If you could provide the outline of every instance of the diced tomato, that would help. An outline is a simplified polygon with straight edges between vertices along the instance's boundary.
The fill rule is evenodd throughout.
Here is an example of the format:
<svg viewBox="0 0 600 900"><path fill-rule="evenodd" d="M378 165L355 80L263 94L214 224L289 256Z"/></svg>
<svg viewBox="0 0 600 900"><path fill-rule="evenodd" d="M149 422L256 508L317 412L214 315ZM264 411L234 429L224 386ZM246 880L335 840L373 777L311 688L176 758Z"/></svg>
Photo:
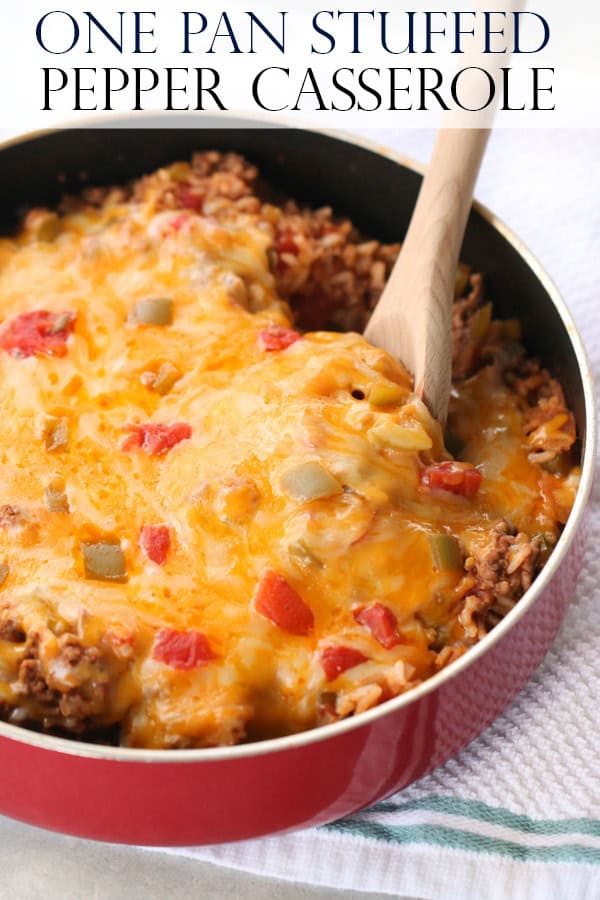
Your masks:
<svg viewBox="0 0 600 900"><path fill-rule="evenodd" d="M295 330L279 326L272 326L259 332L258 338L258 342L261 349L266 352L283 350L290 346L302 338L302 335Z"/></svg>
<svg viewBox="0 0 600 900"><path fill-rule="evenodd" d="M158 631L155 638L152 654L153 659L162 662L171 667L180 670L189 670L203 665L216 658L204 634L195 630L185 631L178 631L168 628L163 628Z"/></svg>
<svg viewBox="0 0 600 900"><path fill-rule="evenodd" d="M466 497L472 497L478 492L483 479L481 473L470 463L451 461L446 461L425 467L421 475L421 485L433 490L442 490Z"/></svg>
<svg viewBox="0 0 600 900"><path fill-rule="evenodd" d="M0 335L0 346L16 358L23 358L35 355L56 356L63 356L67 353L66 342L73 329L77 314L70 312L57 313L44 310L35 310L18 316L10 321Z"/></svg>
<svg viewBox="0 0 600 900"><path fill-rule="evenodd" d="M391 609L383 604L379 603L374 604L357 609L353 613L356 621L368 629L376 640L386 649L390 649L399 644L404 643L397 631L397 619Z"/></svg>
<svg viewBox="0 0 600 900"><path fill-rule="evenodd" d="M259 583L254 600L255 610L279 628L291 634L302 636L307 635L312 629L314 625L314 616L312 610L292 587L287 582L281 575L273 570L267 570L263 575Z"/></svg>
<svg viewBox="0 0 600 900"><path fill-rule="evenodd" d="M345 646L327 646L322 652L320 658L320 664L325 673L327 681L332 681L345 671L354 667L366 661L367 657L357 649Z"/></svg>
<svg viewBox="0 0 600 900"><path fill-rule="evenodd" d="M275 248L277 255L277 260L275 268L278 273L282 273L291 267L287 260L283 258L284 255L296 257L299 252L299 248L294 237L293 233L290 229L286 228L277 233Z"/></svg>
<svg viewBox="0 0 600 900"><path fill-rule="evenodd" d="M138 448L143 450L149 455L162 455L166 453L182 441L191 438L192 430L190 425L186 423L161 424L157 423L147 423L145 424L135 424L127 427L129 435L122 444L122 450L126 451Z"/></svg>
<svg viewBox="0 0 600 900"><path fill-rule="evenodd" d="M205 199L205 192L194 186L188 182L182 182L178 184L176 192L176 200L178 207L191 210L197 213L201 213Z"/></svg>
<svg viewBox="0 0 600 900"><path fill-rule="evenodd" d="M144 525L140 533L140 545L147 558L159 565L164 565L170 546L170 534L167 525Z"/></svg>

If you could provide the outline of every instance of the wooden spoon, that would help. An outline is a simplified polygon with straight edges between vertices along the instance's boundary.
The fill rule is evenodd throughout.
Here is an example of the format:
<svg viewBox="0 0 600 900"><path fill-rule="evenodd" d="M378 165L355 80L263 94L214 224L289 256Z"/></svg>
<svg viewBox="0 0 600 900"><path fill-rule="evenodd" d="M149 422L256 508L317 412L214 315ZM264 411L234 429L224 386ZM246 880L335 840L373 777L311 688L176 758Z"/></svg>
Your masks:
<svg viewBox="0 0 600 900"><path fill-rule="evenodd" d="M424 179L402 249L365 332L368 341L386 350L405 365L414 376L416 393L424 399L434 417L445 424L451 387L452 346L451 335L452 308L459 255L472 202L473 191L490 132L490 129L441 129L438 135L429 167Z"/></svg>

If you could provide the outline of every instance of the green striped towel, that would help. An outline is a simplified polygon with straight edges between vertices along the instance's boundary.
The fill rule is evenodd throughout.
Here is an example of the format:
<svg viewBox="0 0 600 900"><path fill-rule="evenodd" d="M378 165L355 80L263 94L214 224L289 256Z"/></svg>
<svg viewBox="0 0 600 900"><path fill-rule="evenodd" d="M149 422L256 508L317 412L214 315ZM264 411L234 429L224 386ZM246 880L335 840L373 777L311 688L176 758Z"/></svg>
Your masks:
<svg viewBox="0 0 600 900"><path fill-rule="evenodd" d="M600 515L597 490L588 554L575 599L556 642L539 671L503 716L455 759L391 799L337 823L299 833L212 848L169 850L260 874L315 884L433 900L600 900L600 662ZM600 372L600 257L597 244L600 231L600 181L589 177L600 157L600 132L521 132L514 130L493 135L477 195L503 217L535 251L563 291L582 329L596 372ZM383 143L395 141L405 154L427 159L432 134L408 131L399 136L381 132L375 136Z"/></svg>
<svg viewBox="0 0 600 900"><path fill-rule="evenodd" d="M237 868L296 881L308 881L330 887L347 888L435 900L597 900L600 896L600 821L590 818L538 819L475 800L432 794L419 800L405 801L402 794L367 811L313 831L219 847L184 851L201 858Z"/></svg>

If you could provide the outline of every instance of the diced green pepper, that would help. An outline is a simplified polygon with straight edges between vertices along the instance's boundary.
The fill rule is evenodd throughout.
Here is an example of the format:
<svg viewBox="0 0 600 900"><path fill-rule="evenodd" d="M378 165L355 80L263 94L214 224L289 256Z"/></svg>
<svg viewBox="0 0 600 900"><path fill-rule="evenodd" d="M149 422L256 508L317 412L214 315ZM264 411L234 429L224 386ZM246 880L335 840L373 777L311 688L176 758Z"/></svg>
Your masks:
<svg viewBox="0 0 600 900"><path fill-rule="evenodd" d="M439 571L462 571L464 567L463 558L458 540L454 537L444 533L439 534L434 534L429 537L432 556L435 568Z"/></svg>
<svg viewBox="0 0 600 900"><path fill-rule="evenodd" d="M49 416L44 419L43 432L46 450L51 453L62 451L68 449L69 439L69 424L67 418L60 418Z"/></svg>
<svg viewBox="0 0 600 900"><path fill-rule="evenodd" d="M407 394L400 386L392 383L386 384L376 384L371 387L368 395L369 403L374 406L385 406L399 404Z"/></svg>
<svg viewBox="0 0 600 900"><path fill-rule="evenodd" d="M181 378L181 373L175 366L170 363L164 363L159 368L152 386L153 391L163 396L169 393L174 385Z"/></svg>
<svg viewBox="0 0 600 900"><path fill-rule="evenodd" d="M126 582L127 574L124 553L119 543L111 542L102 542L94 543L82 542L81 547L85 570L85 577L89 580L94 580L118 582Z"/></svg>
<svg viewBox="0 0 600 900"><path fill-rule="evenodd" d="M2 586L6 580L8 576L9 572L9 566L4 563L0 565L0 586Z"/></svg>
<svg viewBox="0 0 600 900"><path fill-rule="evenodd" d="M330 497L342 493L343 488L334 476L318 462L310 461L290 468L284 474L281 481L281 485L285 492L295 499L303 502Z"/></svg>
<svg viewBox="0 0 600 900"><path fill-rule="evenodd" d="M156 297L142 300L135 304L130 316L130 320L145 325L163 326L170 325L173 319L173 302L171 298L163 297Z"/></svg>

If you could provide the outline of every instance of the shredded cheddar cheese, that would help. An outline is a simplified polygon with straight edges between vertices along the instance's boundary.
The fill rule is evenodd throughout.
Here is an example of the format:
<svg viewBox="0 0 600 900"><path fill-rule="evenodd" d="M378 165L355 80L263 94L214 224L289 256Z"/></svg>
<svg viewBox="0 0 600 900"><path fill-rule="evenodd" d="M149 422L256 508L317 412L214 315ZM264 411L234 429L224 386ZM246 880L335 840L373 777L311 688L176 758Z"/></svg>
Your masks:
<svg viewBox="0 0 600 900"><path fill-rule="evenodd" d="M528 541L507 551L507 580L557 537L576 490L576 469L550 474L530 454L567 422L557 415L526 435L526 410L494 365L456 387L449 424L465 448L458 463L450 461L441 430L417 396L403 367L355 333L298 332L277 290L269 258L277 216L255 211L217 218L197 210L164 210L156 187L139 199L110 194L100 206L81 206L63 217L31 215L17 236L0 240L0 382L2 481L0 520L0 610L0 711L11 720L79 733L119 725L122 744L145 747L211 746L292 732L367 708L413 686L433 673L452 647L457 655L474 640L464 598L483 595L485 576L479 555L500 521L509 520L509 534L526 534ZM180 165L158 174L157 186L188 171Z"/></svg>

